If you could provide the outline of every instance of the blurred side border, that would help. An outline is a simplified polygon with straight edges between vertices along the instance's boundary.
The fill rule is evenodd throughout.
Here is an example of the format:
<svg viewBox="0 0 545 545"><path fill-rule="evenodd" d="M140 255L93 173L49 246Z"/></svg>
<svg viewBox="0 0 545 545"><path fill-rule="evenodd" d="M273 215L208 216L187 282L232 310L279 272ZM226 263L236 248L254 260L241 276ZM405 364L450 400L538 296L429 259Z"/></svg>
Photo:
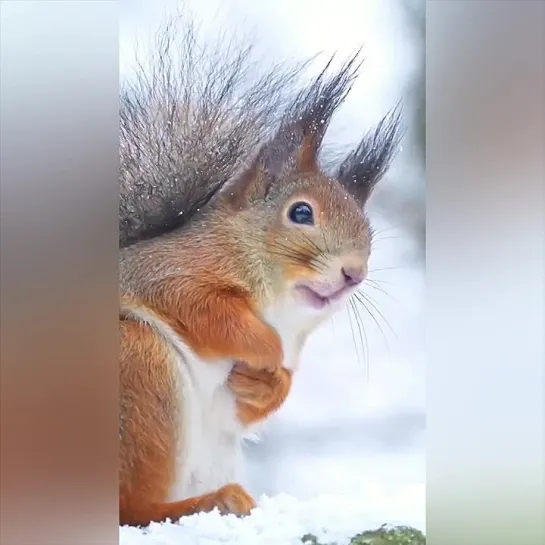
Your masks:
<svg viewBox="0 0 545 545"><path fill-rule="evenodd" d="M545 234L543 181L545 174L545 2L517 1L428 1L426 7L426 233L428 353L428 541L433 544L540 544L544 542L544 378ZM2 2L0 6L1 163L0 230L1 371L0 542L7 544L117 543L117 333L116 329L117 283L118 58L116 2L40 2Z"/></svg>

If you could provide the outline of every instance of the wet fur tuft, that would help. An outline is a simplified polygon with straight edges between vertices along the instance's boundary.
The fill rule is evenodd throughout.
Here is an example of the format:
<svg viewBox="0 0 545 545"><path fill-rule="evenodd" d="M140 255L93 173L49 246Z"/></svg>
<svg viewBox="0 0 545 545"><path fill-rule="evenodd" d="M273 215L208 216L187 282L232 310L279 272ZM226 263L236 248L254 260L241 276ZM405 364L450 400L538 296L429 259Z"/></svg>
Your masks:
<svg viewBox="0 0 545 545"><path fill-rule="evenodd" d="M344 159L337 172L337 178L345 188L349 192L360 202L365 202L373 189L390 167L401 142L403 134L401 127L401 105L399 104L379 122L376 128L364 136L357 147Z"/></svg>

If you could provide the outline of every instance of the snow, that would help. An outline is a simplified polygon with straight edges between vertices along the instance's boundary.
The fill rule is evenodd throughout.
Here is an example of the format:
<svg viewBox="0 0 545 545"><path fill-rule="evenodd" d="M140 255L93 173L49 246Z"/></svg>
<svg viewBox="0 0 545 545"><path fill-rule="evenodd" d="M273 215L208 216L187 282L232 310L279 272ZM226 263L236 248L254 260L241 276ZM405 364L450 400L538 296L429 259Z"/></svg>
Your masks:
<svg viewBox="0 0 545 545"><path fill-rule="evenodd" d="M389 524L410 524L410 520L398 518L396 514L400 505L411 499L420 501L424 491L418 488L405 491L406 496L383 496L374 490L362 496L322 496L306 501L301 501L289 495L281 494L271 498L262 496L257 507L249 517L238 518L233 515L221 516L218 511L185 517L178 523L153 524L148 528L121 527L119 545L215 545L220 543L224 545L301 545L301 538L307 534L314 534L321 542L348 545L351 537L366 530L376 529L384 524L384 516L389 514L388 519Z"/></svg>
<svg viewBox="0 0 545 545"><path fill-rule="evenodd" d="M368 350L364 353L355 322L356 343L347 311L340 314L311 338L304 352L291 395L278 413L268 422L258 440L245 445L245 458L240 481L259 501L259 508L248 518L220 517L218 513L201 514L183 519L180 524L154 524L148 529L120 528L120 545L199 544L277 545L300 544L300 538L307 533L323 536L342 545L354 534L387 524L407 524L423 530L425 525L425 380L423 311L424 271L421 264L411 263L412 241L392 219L384 217L371 206L371 221L379 233L370 266L370 278L378 283L364 288L384 318L370 306L374 319L361 310ZM302 57L321 51L327 56L337 48L342 56L352 51L364 35L368 54L362 83L354 88L343 119L332 128L336 140L354 140L399 100L399 81L407 77L411 62L406 56L406 35L393 25L392 2L384 0L360 2L345 0L325 15L326 1L299 0L295 9L292 2L251 3L246 0L230 0L231 16L238 22L242 13L257 28L260 42L278 55ZM141 2L121 29L123 55L128 55L130 36L136 26L146 29L142 22L157 22L160 4L172 8L173 0ZM213 0L189 3L199 16L214 16L220 3ZM403 176L387 182L407 191L407 169L397 167ZM302 14L286 21L281 12L296 9Z"/></svg>

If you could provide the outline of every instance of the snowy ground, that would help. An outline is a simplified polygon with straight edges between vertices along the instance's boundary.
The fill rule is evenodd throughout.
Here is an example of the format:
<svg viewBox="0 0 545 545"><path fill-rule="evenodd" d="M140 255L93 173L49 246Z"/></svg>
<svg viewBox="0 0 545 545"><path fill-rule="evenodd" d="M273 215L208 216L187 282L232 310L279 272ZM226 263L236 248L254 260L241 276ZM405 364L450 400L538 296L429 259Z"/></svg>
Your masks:
<svg viewBox="0 0 545 545"><path fill-rule="evenodd" d="M268 424L258 443L247 443L245 468L241 481L257 498L265 494L258 512L244 521L209 514L189 518L181 525L154 525L147 532L129 528L121 528L121 545L241 543L287 545L309 532L319 534L324 527L335 533L339 545L353 534L387 523L409 524L423 530L425 523L425 386L423 312L423 267L411 263L412 242L392 219L371 214L379 234L371 265L371 279L377 282L364 288L378 310L369 304L374 319L361 310L365 331L367 350L364 354L356 322L345 311L315 335L306 348L293 391L285 405ZM258 29L261 43L281 56L295 53L302 57L320 51L351 52L364 35L369 55L361 85L356 87L336 136L351 141L399 99L399 81L406 77L410 59L399 57L407 48L389 0L340 0L333 12L323 0L280 1L260 4L242 0L231 0L221 9L239 22L242 13L250 26ZM158 21L159 6L176 6L175 0L136 0L122 3L121 54L122 71L131 47L131 35ZM208 0L191 4L200 17L214 16L219 2ZM291 11L289 22L281 14ZM394 185L405 180L393 180Z"/></svg>
<svg viewBox="0 0 545 545"><path fill-rule="evenodd" d="M322 544L348 545L351 538L365 530L373 530L382 526L384 514L389 511L391 520L395 522L396 504L389 498L385 505L381 505L381 499L373 496L363 501L360 495L356 498L329 496L323 496L307 501L301 501L284 494L271 498L263 497L251 516L241 519L231 515L222 517L217 511L210 513L203 513L182 519L178 524L167 523L155 524L144 530L131 527L123 527L120 531L120 545L172 545L176 544L191 545L302 545L302 538L310 534L316 537ZM376 505L371 510L369 505Z"/></svg>

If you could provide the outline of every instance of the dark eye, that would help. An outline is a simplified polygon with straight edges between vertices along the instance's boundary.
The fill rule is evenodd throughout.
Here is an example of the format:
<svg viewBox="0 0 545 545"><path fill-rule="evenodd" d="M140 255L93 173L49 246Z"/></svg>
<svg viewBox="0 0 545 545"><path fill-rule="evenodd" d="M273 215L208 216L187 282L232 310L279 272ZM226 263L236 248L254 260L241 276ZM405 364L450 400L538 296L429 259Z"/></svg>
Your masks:
<svg viewBox="0 0 545 545"><path fill-rule="evenodd" d="M290 220L297 224L314 225L314 220L312 207L308 204L304 202L299 202L291 206L288 215Z"/></svg>

